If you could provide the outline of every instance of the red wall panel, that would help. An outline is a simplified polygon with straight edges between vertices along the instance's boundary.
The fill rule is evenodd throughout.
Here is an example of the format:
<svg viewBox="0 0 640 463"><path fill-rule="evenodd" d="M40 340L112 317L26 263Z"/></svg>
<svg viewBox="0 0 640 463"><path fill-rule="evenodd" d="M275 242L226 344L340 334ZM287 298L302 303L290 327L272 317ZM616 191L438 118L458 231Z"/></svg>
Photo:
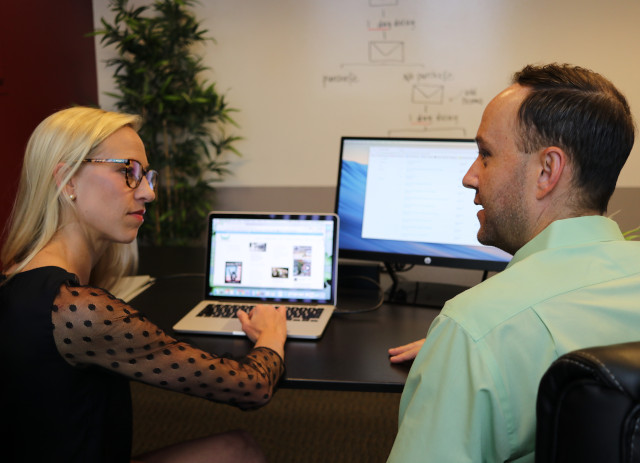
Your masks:
<svg viewBox="0 0 640 463"><path fill-rule="evenodd" d="M49 0L7 1L0 2L0 161L0 227L3 228L12 206L26 143L31 132L39 122L51 113L74 104L96 105L98 101L94 39L85 35L93 30L92 5L91 0Z"/></svg>

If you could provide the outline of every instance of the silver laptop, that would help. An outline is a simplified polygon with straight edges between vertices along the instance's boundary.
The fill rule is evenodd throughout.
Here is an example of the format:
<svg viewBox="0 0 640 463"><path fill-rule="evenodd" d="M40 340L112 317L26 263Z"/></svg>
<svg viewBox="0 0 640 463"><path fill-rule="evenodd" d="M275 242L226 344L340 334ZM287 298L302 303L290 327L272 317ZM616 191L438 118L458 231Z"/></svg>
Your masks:
<svg viewBox="0 0 640 463"><path fill-rule="evenodd" d="M177 332L212 334L245 335L236 314L238 310L250 310L255 304L287 305L287 335L292 338L316 339L321 337L335 307L337 291L338 237L339 220L336 214L269 213L243 212L211 212L208 218L208 242L204 299L182 318L173 328Z"/></svg>

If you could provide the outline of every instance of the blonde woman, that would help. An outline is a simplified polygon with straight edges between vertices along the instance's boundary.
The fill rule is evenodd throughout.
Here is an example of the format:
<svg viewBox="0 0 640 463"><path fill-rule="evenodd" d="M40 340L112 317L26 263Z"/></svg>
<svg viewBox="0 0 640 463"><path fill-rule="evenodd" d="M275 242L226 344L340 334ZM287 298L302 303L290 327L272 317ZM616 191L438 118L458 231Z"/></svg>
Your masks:
<svg viewBox="0 0 640 463"><path fill-rule="evenodd" d="M2 384L4 453L12 461L125 462L131 459L131 406L129 384L131 379L243 408L256 408L268 402L283 371L286 325L284 308L274 311L258 306L249 314L240 314L244 330L256 346L240 361L223 359L171 338L136 310L107 292L122 276L132 272L137 264L136 235L145 215L145 204L155 199L156 171L150 170L142 141L136 131L141 123L137 116L77 106L57 112L43 121L34 131L27 146L19 187L2 252L3 273L0 279L0 358L4 367ZM256 444L246 433L233 431L165 448L136 458L144 461L189 462L264 461Z"/></svg>

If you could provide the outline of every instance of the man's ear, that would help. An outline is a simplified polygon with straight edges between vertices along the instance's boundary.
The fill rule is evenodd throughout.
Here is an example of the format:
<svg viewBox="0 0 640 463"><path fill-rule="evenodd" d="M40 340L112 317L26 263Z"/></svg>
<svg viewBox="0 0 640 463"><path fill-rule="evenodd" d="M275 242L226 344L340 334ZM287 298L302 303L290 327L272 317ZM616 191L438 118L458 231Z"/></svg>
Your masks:
<svg viewBox="0 0 640 463"><path fill-rule="evenodd" d="M553 191L558 185L562 177L567 174L567 169L568 159L566 153L559 147L552 146L544 149L538 154L539 168L539 174L537 180L536 199L543 199Z"/></svg>

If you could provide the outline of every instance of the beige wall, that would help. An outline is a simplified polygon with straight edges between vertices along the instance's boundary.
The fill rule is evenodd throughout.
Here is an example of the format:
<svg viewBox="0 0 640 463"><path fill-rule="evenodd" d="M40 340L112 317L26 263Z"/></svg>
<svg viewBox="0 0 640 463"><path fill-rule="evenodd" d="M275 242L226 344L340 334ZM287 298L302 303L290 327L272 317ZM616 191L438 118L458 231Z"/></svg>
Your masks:
<svg viewBox="0 0 640 463"><path fill-rule="evenodd" d="M205 64L212 69L203 75L227 95L229 104L240 111L233 116L240 126L236 133L244 138L237 146L244 156L230 159L233 174L223 181L228 186L333 186L337 178L340 136L376 136L474 138L484 105L508 84L511 74L526 64L554 61L573 63L592 68L610 78L628 96L633 111L640 115L637 46L640 41L640 1L565 0L520 0L446 1L404 0L398 1L336 0L208 0L199 2L194 10L215 41L202 49ZM96 43L100 104L108 110L110 103L104 92L112 88L111 70L103 66L108 53ZM640 153L634 153L621 175L619 186L640 188ZM107 0L94 0L94 22L99 28L99 18L109 13ZM387 44L389 58L375 53ZM131 0L135 4L150 4L151 0Z"/></svg>

